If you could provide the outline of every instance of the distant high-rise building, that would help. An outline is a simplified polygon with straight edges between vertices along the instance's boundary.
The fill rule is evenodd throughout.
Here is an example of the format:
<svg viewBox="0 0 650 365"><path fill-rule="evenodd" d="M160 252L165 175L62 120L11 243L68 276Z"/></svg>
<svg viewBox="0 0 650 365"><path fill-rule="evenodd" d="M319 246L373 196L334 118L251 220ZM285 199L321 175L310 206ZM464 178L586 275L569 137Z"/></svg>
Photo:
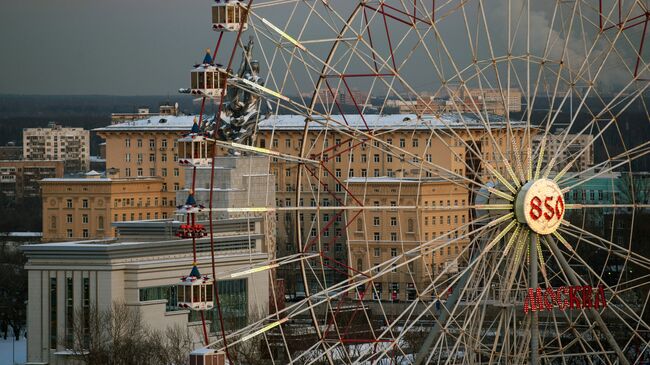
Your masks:
<svg viewBox="0 0 650 365"><path fill-rule="evenodd" d="M558 172L568 166L568 171L583 171L594 165L594 136L590 134L576 134L568 133L563 129L559 129L552 133L549 132L545 137L543 131L536 135L533 139L534 150L543 147L542 161L544 166L548 166L553 161L551 171ZM544 145L540 147L541 141L544 141Z"/></svg>
<svg viewBox="0 0 650 365"><path fill-rule="evenodd" d="M0 160L18 160L22 159L23 153L22 146L16 146L14 142L10 142L5 146L0 146Z"/></svg>
<svg viewBox="0 0 650 365"><path fill-rule="evenodd" d="M7 197L19 200L26 198L34 198L40 196L39 180L47 178L61 178L64 174L64 165L63 161L42 161L20 160L0 160L0 191Z"/></svg>
<svg viewBox="0 0 650 365"><path fill-rule="evenodd" d="M90 135L89 131L82 128L67 128L52 122L45 128L29 128L23 129L23 158L26 160L60 160L64 161L64 167L66 172L73 172L86 171L89 169L90 151L89 141Z"/></svg>

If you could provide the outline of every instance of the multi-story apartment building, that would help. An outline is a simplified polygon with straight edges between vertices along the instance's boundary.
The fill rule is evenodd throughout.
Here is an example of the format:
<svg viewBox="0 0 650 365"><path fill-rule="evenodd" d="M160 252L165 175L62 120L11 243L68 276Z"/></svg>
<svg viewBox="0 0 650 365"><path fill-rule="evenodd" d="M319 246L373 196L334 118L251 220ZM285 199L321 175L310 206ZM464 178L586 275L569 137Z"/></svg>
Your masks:
<svg viewBox="0 0 650 365"><path fill-rule="evenodd" d="M309 122L306 139L302 136L306 121L300 116L278 116L260 123L257 146L295 157L301 152L303 140L307 141L306 157L321 161L321 166L305 165L300 190L297 186L298 164L274 157L270 166L276 177L276 194L278 207L297 207L278 214L278 257L297 253L301 248L298 241L295 211L299 211L302 251L321 251L327 268L336 262L348 262L353 268L359 258L352 250L357 248L359 242L368 243L367 251L374 253L375 248L386 249L386 241L393 231L367 231L366 237L359 237L354 230L356 218L354 213L337 209L337 205L357 205L361 201L371 199L375 191L358 192L372 184L391 190L393 195L408 196L405 190L434 189L449 197L434 199L454 207L434 229L415 231L416 227L428 227L424 220L433 218L418 212L402 212L396 216L402 231L416 234L405 233L396 241L407 240L413 245L431 240L448 230L437 227L451 228L460 226L470 216L462 202L469 204L471 198L466 190L452 190L456 186L467 186L467 180L459 184L453 180L462 178L487 181L491 175L484 169L487 161L504 176L507 171L498 151L503 151L505 159L515 162L515 146L523 146L524 124L510 122L514 137L507 132L505 123L497 118L491 122L491 138L481 122L469 116L460 117L450 114L443 117L428 116L417 122L414 115L366 115L363 119L358 116L333 116L336 122L350 127L342 128L330 121L327 127L322 119ZM441 267L456 264L456 253L463 245L455 245L446 251L426 259L427 271L422 267L419 272L439 272ZM278 272L279 277L285 278L287 290L301 292L300 279L288 272ZM367 128L372 131L372 135L349 133L350 129L361 131ZM379 260L363 260L363 268L368 269ZM324 275L330 275L330 282L340 279L333 269ZM468 151L468 145L481 152L480 159ZM415 220L412 231L408 230L408 214ZM427 200L421 197L411 203L423 205ZM402 298L407 298L407 291L401 291ZM434 192L429 192L422 197L427 197ZM388 284L382 289L388 291Z"/></svg>
<svg viewBox="0 0 650 365"><path fill-rule="evenodd" d="M86 178L50 178L41 180L43 212L43 242L110 238L115 237L115 230L110 223L117 222L156 219L162 219L171 217L176 208L171 200L162 194L163 179L155 177L147 178L104 178L96 174L92 174Z"/></svg>
<svg viewBox="0 0 650 365"><path fill-rule="evenodd" d="M568 171L583 171L594 165L594 136L590 134L580 134L566 133L566 129L559 129L552 133L549 132L545 137L542 131L533 139L533 144L535 149L541 149L541 140L545 141L542 158L545 166L549 164L553 158L556 158L550 170L558 172L570 165Z"/></svg>
<svg viewBox="0 0 650 365"><path fill-rule="evenodd" d="M341 125L348 123L351 129L366 130L366 122L375 140L358 133L351 136L348 128L340 132L340 128L331 122L326 132L323 119L310 121L306 140L305 155L323 162L320 166L304 165L302 186L299 198L296 182L298 163L270 156L269 167L275 178L276 205L279 209L277 216L277 247L278 257L297 253L300 248L297 238L297 218L300 222L302 249L321 251L328 262L348 262L347 230L350 218L336 209L336 205L353 204L351 197L346 197L350 185L356 184L349 178L386 177L424 180L451 174L472 179L486 177L485 167L474 154L466 152L468 145L480 151L484 161L489 161L504 175L505 168L482 123L469 116L446 115L442 117L426 116L421 120L412 115L365 115L363 119L357 115L333 116ZM108 170L114 169L121 177L146 176L158 176L163 178L163 195L179 204L175 192L187 185L184 174L176 161L178 152L176 140L190 131L195 117L190 116L159 117L117 124L95 130L106 140L106 164ZM256 143L258 147L293 156L301 155L305 117L290 115L279 115L260 123ZM491 122L491 134L506 158L513 158L512 145L521 146L523 131L516 122L511 122L517 140L514 144L502 121L496 119ZM304 291L296 268L280 267L277 276L284 279L288 293ZM338 279L335 269L326 273L330 281ZM218 156L224 156L227 151L220 149ZM423 230L420 240L427 239Z"/></svg>
<svg viewBox="0 0 650 365"><path fill-rule="evenodd" d="M504 115L508 112L521 112L521 102L522 94L520 90L515 88L505 89L507 90L484 88L473 88L455 87L450 92L449 98L454 99L454 104L450 101L443 106L446 112L455 112L457 108L461 112L474 112L479 111L497 115Z"/></svg>
<svg viewBox="0 0 650 365"><path fill-rule="evenodd" d="M18 160L22 159L22 155L23 151L22 146L17 146L12 141L5 146L0 146L0 160Z"/></svg>
<svg viewBox="0 0 650 365"><path fill-rule="evenodd" d="M64 174L64 165L63 161L40 161L18 160L4 160L0 162L0 191L6 196L18 200L25 198L34 198L39 197L41 192L39 184L39 181L46 178L61 178Z"/></svg>
<svg viewBox="0 0 650 365"><path fill-rule="evenodd" d="M184 185L184 174L181 167L178 163L177 139L190 132L195 116L169 116L157 117L132 121L99 128L94 130L101 137L105 139L106 149L106 171L112 171L118 176L123 178L144 177L161 177L163 181L161 191L163 197L175 205L176 191L181 190Z"/></svg>
<svg viewBox="0 0 650 365"><path fill-rule="evenodd" d="M23 158L26 160L64 160L65 172L71 172L85 171L89 170L90 151L89 139L90 133L82 128L65 128L51 121L47 128L27 128L23 129Z"/></svg>

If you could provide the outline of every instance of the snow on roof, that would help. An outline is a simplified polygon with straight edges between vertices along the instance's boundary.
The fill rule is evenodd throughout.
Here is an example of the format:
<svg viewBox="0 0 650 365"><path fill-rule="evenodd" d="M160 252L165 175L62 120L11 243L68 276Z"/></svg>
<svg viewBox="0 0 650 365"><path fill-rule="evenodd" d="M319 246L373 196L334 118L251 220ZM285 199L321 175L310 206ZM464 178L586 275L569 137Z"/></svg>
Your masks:
<svg viewBox="0 0 650 365"><path fill-rule="evenodd" d="M165 115L163 116L156 116L144 119L129 121L100 128L94 129L94 131L99 132L123 131L134 130L157 130L161 131L165 130L174 131L185 131L189 132L193 124L194 116L177 116Z"/></svg>
<svg viewBox="0 0 650 365"><path fill-rule="evenodd" d="M429 115L424 115L419 118L414 114L396 114L386 115L372 114L361 116L357 114L339 115L330 115L330 120L323 117L315 117L310 120L309 127L316 130L328 128L333 129L343 128L347 125L354 129L364 130L368 128L373 130L390 129L406 129L457 128L484 128L483 122L476 116L472 114L462 114L462 117L453 113L439 116ZM176 131L185 131L189 133L196 117L192 115L176 116L164 115L121 123L95 129L96 132L127 131L138 130ZM303 130L307 118L303 115L275 115L259 123L259 130ZM491 127L504 127L506 124L503 118L495 116L490 116L489 120ZM510 121L511 126L526 125L522 122Z"/></svg>
<svg viewBox="0 0 650 365"><path fill-rule="evenodd" d="M415 178L407 178L387 177L352 177L345 180L345 182L352 183L421 183L434 182L449 181L449 179L429 178L421 178L423 179Z"/></svg>

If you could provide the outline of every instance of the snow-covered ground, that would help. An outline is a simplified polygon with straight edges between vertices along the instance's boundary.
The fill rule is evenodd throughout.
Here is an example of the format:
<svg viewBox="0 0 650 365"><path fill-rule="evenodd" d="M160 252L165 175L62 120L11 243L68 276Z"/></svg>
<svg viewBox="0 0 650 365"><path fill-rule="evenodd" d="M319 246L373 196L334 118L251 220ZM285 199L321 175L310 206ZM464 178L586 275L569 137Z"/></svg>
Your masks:
<svg viewBox="0 0 650 365"><path fill-rule="evenodd" d="M22 335L19 341L14 341L10 331L9 337L5 340L0 336L0 365L5 365L24 364L26 361L26 339Z"/></svg>

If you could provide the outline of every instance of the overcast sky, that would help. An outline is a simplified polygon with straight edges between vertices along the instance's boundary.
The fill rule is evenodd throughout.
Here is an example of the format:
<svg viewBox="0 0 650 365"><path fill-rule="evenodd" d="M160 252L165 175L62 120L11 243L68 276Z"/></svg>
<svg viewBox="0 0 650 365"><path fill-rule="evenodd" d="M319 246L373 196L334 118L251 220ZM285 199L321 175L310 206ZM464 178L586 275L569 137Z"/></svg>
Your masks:
<svg viewBox="0 0 650 365"><path fill-rule="evenodd" d="M0 93L51 94L114 94L123 95L175 93L185 80L190 66L201 57L201 50L214 39L216 33L210 30L210 1L204 0L181 1L177 0L57 0L53 1L37 0L3 1L0 5Z"/></svg>
<svg viewBox="0 0 650 365"><path fill-rule="evenodd" d="M114 95L175 94L179 87L186 87L189 68L202 58L202 50L216 42L217 34L210 29L210 0L104 0L22 0L14 1L2 0L0 11L0 93L33 94L109 94ZM532 22L537 29L532 36L535 48L543 49L548 31L544 26L549 22L553 1L543 3L532 2L539 8L532 13ZM460 19L456 22L450 22L441 29L451 50L457 43L466 45L454 57L468 57L466 33ZM498 28L507 9L497 4L488 9L488 21L494 24L492 37L496 48L505 44L505 35ZM282 17L289 13L290 6L285 6L277 17L278 24L282 26ZM307 39L321 29L315 21L306 35ZM304 19L297 15L293 20L296 32ZM413 64L408 66L409 71L418 70L418 57L413 57ZM352 0L332 0L332 3L350 4ZM523 0L512 0L513 4L523 3ZM429 65L422 67L425 71L432 69ZM412 77L415 83L420 80L416 75Z"/></svg>

